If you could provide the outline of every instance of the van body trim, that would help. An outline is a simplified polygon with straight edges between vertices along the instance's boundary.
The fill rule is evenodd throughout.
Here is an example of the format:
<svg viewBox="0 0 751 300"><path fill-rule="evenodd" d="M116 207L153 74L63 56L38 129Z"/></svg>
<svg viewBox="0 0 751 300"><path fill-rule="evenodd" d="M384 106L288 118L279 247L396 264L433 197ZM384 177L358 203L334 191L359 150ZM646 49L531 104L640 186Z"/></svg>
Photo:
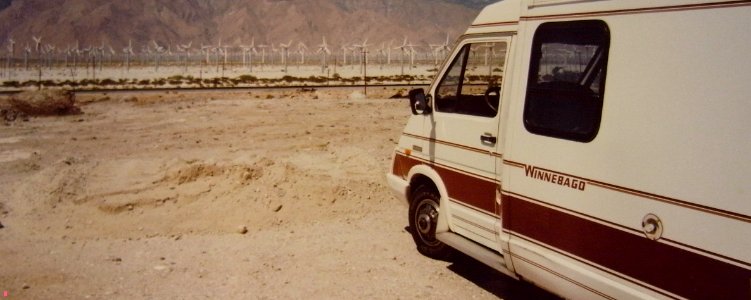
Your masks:
<svg viewBox="0 0 751 300"><path fill-rule="evenodd" d="M653 241L635 233L617 228L525 199L510 193L504 193L502 216L504 231L531 241L536 241L550 249L632 282L632 278L687 298L747 299L751 298L748 281L751 276L751 270L677 246L657 241Z"/></svg>
<svg viewBox="0 0 751 300"><path fill-rule="evenodd" d="M479 208L458 200L457 199L449 198L450 201L454 203L476 211L483 214L494 218L500 220L500 215L488 212ZM494 230L494 232L498 232L496 231Z"/></svg>
<svg viewBox="0 0 751 300"><path fill-rule="evenodd" d="M499 26L510 26L517 25L520 23L517 21L511 21L507 22L495 22L487 23L473 24L469 26L472 28L490 27ZM516 33L516 31L504 31L504 33Z"/></svg>
<svg viewBox="0 0 751 300"><path fill-rule="evenodd" d="M403 133L403 135L413 138L427 141L431 143L435 143L470 151L482 154L485 154L500 158L502 158L502 154L492 151L471 147L464 145L453 143L432 138L425 137L417 135L407 133Z"/></svg>
<svg viewBox="0 0 751 300"><path fill-rule="evenodd" d="M625 187L620 186L578 176L556 171L545 169L549 171L583 180L589 185L599 186L599 187L616 191L640 197L665 203L679 206L708 213L719 216L733 219L747 223L751 223L751 216L702 205L697 204L683 200L676 199ZM539 167L525 164L508 160L503 160L504 164L515 167L524 169L526 167L536 167L539 169L544 169Z"/></svg>
<svg viewBox="0 0 751 300"><path fill-rule="evenodd" d="M551 269L541 265L537 263L530 259L524 257L515 253L511 253L511 256L521 260L533 266L549 273L564 280L576 285L601 297L614 300L618 298L611 297L593 288L571 278L557 272Z"/></svg>
<svg viewBox="0 0 751 300"><path fill-rule="evenodd" d="M739 1L731 1L712 3L705 3L655 7L624 9L604 11L585 12L579 13L561 14L534 16L523 16L519 18L524 21L537 20L559 19L570 18L593 17L634 14L652 13L671 12L706 9L725 8L747 6L751 5L751 1L747 0L741 0Z"/></svg>
<svg viewBox="0 0 751 300"><path fill-rule="evenodd" d="M565 256L578 262L629 282L650 290L672 298L676 298L676 296L666 291L663 291L657 288L618 273L600 266L578 257L562 251L520 234L505 230L504 232L516 238L522 239L537 246L538 246ZM528 263L529 263L554 275L562 278L573 283L574 281L560 274L531 261L530 259L514 253L510 253L511 256L521 259ZM580 283L574 283L591 291L595 289Z"/></svg>
<svg viewBox="0 0 751 300"><path fill-rule="evenodd" d="M479 229L492 234L494 235L498 235L499 233L498 231L491 229L488 228L471 221L465 218L460 217L456 215L453 215L450 217L458 219L464 223L468 224L475 228ZM465 228L466 230L471 231L473 230L467 230L469 229ZM452 225L457 225L455 224L454 224Z"/></svg>
<svg viewBox="0 0 751 300"><path fill-rule="evenodd" d="M396 155L402 159L411 160L413 161L412 165L418 164L422 163L432 167L436 166L445 169L467 176L476 178L485 181L500 184L500 181L496 180L496 179L469 172L453 167L432 161L417 157L413 154L411 155L407 155L403 152L397 150ZM407 172L410 170L404 170Z"/></svg>
<svg viewBox="0 0 751 300"><path fill-rule="evenodd" d="M405 178L413 166L423 164L435 170L444 181L448 195L447 197L455 199L463 204L468 205L487 214L495 214L495 201L497 186L501 183L494 179L470 173L448 166L422 159L414 156L408 156L401 152L397 151L394 157L394 168L392 171L396 175Z"/></svg>
<svg viewBox="0 0 751 300"><path fill-rule="evenodd" d="M582 218L608 226L632 233L638 236L643 236L643 232L639 230L628 227L579 212L545 202L506 190L503 190L503 196L509 196L516 197L520 199L536 203L537 204ZM682 243L668 238L662 237L657 241L664 243L690 251L711 256L715 258L740 267L748 269L751 269L751 264L743 261L700 248Z"/></svg>

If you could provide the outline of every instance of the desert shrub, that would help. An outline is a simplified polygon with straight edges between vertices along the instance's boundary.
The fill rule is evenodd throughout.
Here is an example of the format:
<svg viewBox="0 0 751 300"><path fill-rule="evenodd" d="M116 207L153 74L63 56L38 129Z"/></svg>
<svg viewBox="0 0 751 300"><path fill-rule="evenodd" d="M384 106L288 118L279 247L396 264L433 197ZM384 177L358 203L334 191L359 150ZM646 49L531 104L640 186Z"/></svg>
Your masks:
<svg viewBox="0 0 751 300"><path fill-rule="evenodd" d="M99 79L83 79L80 81L80 85L85 86L89 85L94 86L101 84Z"/></svg>
<svg viewBox="0 0 751 300"><path fill-rule="evenodd" d="M308 81L316 83L324 83L328 80L326 77L322 76L310 76L308 79Z"/></svg>
<svg viewBox="0 0 751 300"><path fill-rule="evenodd" d="M107 78L102 80L101 79L100 84L103 85L108 86L112 86L117 84L117 82L109 78Z"/></svg>
<svg viewBox="0 0 751 300"><path fill-rule="evenodd" d="M258 78L254 76L250 75L242 75L237 78L242 82L247 83L252 83L258 81Z"/></svg>
<svg viewBox="0 0 751 300"><path fill-rule="evenodd" d="M10 87L16 87L16 88L20 86L20 83L17 81L6 81L2 84L5 86Z"/></svg>
<svg viewBox="0 0 751 300"><path fill-rule="evenodd" d="M60 85L65 86L75 87L79 86L79 83L76 81L66 80L62 82L61 81Z"/></svg>

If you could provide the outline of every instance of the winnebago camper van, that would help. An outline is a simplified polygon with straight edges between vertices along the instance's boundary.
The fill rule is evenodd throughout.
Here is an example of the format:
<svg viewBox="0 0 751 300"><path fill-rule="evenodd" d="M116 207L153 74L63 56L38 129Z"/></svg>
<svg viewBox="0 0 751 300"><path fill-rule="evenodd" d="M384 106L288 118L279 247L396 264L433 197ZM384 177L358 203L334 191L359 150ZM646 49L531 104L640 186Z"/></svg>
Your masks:
<svg viewBox="0 0 751 300"><path fill-rule="evenodd" d="M394 151L392 170L386 177L393 192L408 203L408 222L419 251L429 257L444 258L453 251L461 251L511 277L529 282L569 299L638 299L661 298L717 299L751 299L751 178L751 102L751 1L665 0L507 0L487 6L457 43L428 89L409 92L412 113Z"/></svg>

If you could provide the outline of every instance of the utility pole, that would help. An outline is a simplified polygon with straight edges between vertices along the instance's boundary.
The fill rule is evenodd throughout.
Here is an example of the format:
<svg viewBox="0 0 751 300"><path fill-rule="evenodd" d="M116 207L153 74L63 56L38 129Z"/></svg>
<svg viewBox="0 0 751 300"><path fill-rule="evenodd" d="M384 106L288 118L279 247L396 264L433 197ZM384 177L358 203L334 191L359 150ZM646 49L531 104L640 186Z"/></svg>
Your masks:
<svg viewBox="0 0 751 300"><path fill-rule="evenodd" d="M367 95L367 52L366 48L362 48L362 60L363 70L364 90L364 95L368 96Z"/></svg>

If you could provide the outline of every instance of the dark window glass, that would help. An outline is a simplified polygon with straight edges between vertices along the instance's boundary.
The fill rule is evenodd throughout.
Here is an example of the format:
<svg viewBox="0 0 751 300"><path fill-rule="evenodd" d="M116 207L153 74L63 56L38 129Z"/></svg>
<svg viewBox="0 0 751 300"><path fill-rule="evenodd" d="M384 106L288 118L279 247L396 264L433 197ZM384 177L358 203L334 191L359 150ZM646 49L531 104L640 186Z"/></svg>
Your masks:
<svg viewBox="0 0 751 300"><path fill-rule="evenodd" d="M541 24L534 35L524 114L525 127L532 133L582 142L592 141L597 134L601 120L610 37L607 25L601 21L590 21L557 22Z"/></svg>
<svg viewBox="0 0 751 300"><path fill-rule="evenodd" d="M493 117L497 115L500 98L500 89L507 47L506 42L479 42L466 45L458 52L438 86L436 90L435 100L436 110L442 112L463 114L486 117Z"/></svg>

